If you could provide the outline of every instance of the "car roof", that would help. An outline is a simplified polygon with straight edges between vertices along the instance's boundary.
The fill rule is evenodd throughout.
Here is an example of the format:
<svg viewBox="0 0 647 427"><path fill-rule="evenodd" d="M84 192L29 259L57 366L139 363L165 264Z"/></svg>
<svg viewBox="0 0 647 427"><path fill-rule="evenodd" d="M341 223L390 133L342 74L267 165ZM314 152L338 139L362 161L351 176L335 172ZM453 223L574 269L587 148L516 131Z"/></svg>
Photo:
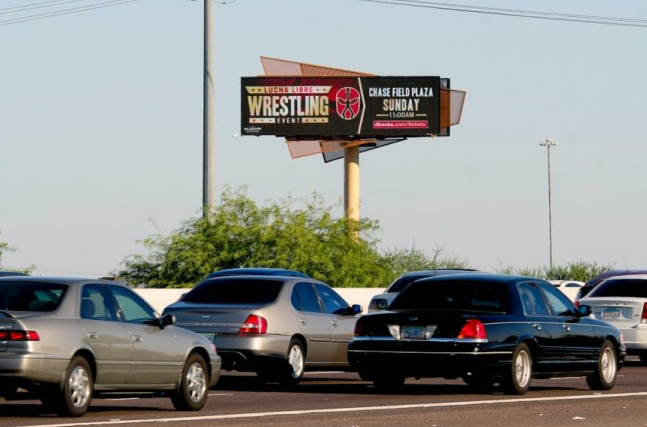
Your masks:
<svg viewBox="0 0 647 427"><path fill-rule="evenodd" d="M494 282L512 284L524 281L538 281L545 282L545 280L532 277L515 275L480 272L474 272L476 273L462 274L451 274L424 278L416 281L414 283L428 282L433 283L444 281L458 281L467 280L477 282L486 282L490 283Z"/></svg>
<svg viewBox="0 0 647 427"><path fill-rule="evenodd" d="M311 278L307 274L294 270L274 268L236 268L232 269L225 269L210 273L207 277L208 279L218 277L245 275L264 276L277 276L292 277Z"/></svg>
<svg viewBox="0 0 647 427"><path fill-rule="evenodd" d="M643 269L637 269L633 270L625 269L618 269L614 270L611 270L601 273L593 278L586 282L585 286L589 287L594 286L609 278L617 276L621 276L641 274L647 274L647 270Z"/></svg>
<svg viewBox="0 0 647 427"><path fill-rule="evenodd" d="M96 283L115 284L125 286L123 283L106 280L87 278L69 277L47 276L7 276L3 277L0 277L0 283L5 282L27 282L52 283L72 285L90 283Z"/></svg>
<svg viewBox="0 0 647 427"><path fill-rule="evenodd" d="M645 274L635 274L621 275L609 277L609 278L605 280L623 280L638 279L647 280L647 273Z"/></svg>
<svg viewBox="0 0 647 427"><path fill-rule="evenodd" d="M429 270L423 270L406 273L400 277L413 277L417 276L424 277L445 275L465 273L470 273L479 272L479 270L471 269L433 269Z"/></svg>
<svg viewBox="0 0 647 427"><path fill-rule="evenodd" d="M8 271L0 270L0 277L17 276L30 276L26 273L12 271Z"/></svg>

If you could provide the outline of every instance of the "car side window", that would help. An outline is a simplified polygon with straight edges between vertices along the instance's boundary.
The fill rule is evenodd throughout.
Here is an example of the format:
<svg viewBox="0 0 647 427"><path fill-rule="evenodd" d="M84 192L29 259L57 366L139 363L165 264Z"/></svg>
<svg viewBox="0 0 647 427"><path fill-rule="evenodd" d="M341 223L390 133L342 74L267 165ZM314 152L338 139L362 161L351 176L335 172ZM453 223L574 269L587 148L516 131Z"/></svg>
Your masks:
<svg viewBox="0 0 647 427"><path fill-rule="evenodd" d="M80 318L87 319L105 321L118 321L114 304L112 299L104 286L95 284L83 285L80 312Z"/></svg>
<svg viewBox="0 0 647 427"><path fill-rule="evenodd" d="M560 291L547 284L539 283L538 285L546 297L548 303L553 315L560 316L573 316L575 312L572 302Z"/></svg>
<svg viewBox="0 0 647 427"><path fill-rule="evenodd" d="M548 316L551 314L541 293L533 283L522 283L518 285L519 293L524 309L526 315L543 316Z"/></svg>
<svg viewBox="0 0 647 427"><path fill-rule="evenodd" d="M155 311L142 299L136 294L128 289L118 286L112 286L111 284L110 289L121 309L122 315L125 322L141 324L156 319Z"/></svg>
<svg viewBox="0 0 647 427"><path fill-rule="evenodd" d="M323 312L317 296L313 288L312 287L311 283L304 282L302 283L298 283L295 285L295 289L301 302L302 310L300 310L304 312L321 313Z"/></svg>
<svg viewBox="0 0 647 427"><path fill-rule="evenodd" d="M296 286L292 288L291 299L291 303L294 308L298 311L302 311L302 306L301 301L298 294Z"/></svg>
<svg viewBox="0 0 647 427"><path fill-rule="evenodd" d="M348 303L332 289L328 286L321 284L315 284L316 289L324 304L325 312L329 314L346 314L348 310Z"/></svg>

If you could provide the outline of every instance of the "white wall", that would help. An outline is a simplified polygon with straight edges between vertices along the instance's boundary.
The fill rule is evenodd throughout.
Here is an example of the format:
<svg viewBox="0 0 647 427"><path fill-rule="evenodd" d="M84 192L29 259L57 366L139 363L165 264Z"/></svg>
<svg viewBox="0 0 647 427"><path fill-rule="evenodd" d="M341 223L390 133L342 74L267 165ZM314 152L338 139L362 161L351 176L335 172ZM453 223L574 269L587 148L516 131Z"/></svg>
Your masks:
<svg viewBox="0 0 647 427"><path fill-rule="evenodd" d="M160 313L162 312L165 307L178 300L182 294L188 292L191 288L173 289L160 289L142 288L144 289L133 289ZM364 309L363 313L367 313L369 301L373 296L383 292L385 288L334 288L350 305L355 304L360 304Z"/></svg>

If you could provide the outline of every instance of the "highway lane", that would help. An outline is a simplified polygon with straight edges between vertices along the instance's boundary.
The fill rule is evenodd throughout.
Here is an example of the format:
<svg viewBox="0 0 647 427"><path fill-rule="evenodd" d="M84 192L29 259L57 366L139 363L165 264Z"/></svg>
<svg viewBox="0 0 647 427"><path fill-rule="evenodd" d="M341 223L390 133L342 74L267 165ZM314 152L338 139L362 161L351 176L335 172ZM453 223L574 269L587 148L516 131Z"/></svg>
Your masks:
<svg viewBox="0 0 647 427"><path fill-rule="evenodd" d="M524 396L509 396L497 392L490 394L475 394L459 380L443 380L439 379L409 380L402 390L391 394L376 391L370 383L362 381L353 373L308 373L305 380L293 390L280 389L277 385L260 385L254 376L242 374L225 375L215 389L211 390L208 405L201 412L178 412L173 409L169 400L160 398L144 399L95 400L86 416L80 419L60 418L43 412L36 401L0 402L0 427L71 425L128 425L146 427L165 425L170 427L235 426L263 425L288 426L369 426L416 425L434 426L495 425L499 427L526 425L561 425L584 424L588 426L626 426L647 425L647 420L642 417L647 404L647 368L632 360L620 373L616 387L610 392L594 392L589 390L583 378L571 378L533 381L532 389Z"/></svg>

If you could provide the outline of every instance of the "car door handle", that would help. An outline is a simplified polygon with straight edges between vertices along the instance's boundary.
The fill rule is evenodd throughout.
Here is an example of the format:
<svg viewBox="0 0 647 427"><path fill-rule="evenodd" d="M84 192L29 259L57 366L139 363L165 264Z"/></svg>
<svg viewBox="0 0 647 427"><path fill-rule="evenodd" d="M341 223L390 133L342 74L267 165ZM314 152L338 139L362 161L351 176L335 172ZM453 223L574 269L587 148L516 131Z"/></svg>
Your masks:
<svg viewBox="0 0 647 427"><path fill-rule="evenodd" d="M141 335L134 335L132 336L133 342L142 342L143 340Z"/></svg>
<svg viewBox="0 0 647 427"><path fill-rule="evenodd" d="M333 321L331 322L333 327L338 327L338 321Z"/></svg>
<svg viewBox="0 0 647 427"><path fill-rule="evenodd" d="M300 318L299 320L302 325L306 325L307 323L307 319L303 318Z"/></svg>
<svg viewBox="0 0 647 427"><path fill-rule="evenodd" d="M565 332L570 332L571 328L570 325L562 325L563 328Z"/></svg>
<svg viewBox="0 0 647 427"><path fill-rule="evenodd" d="M538 330L541 330L542 328L541 324L535 324L537 323L531 325L531 326Z"/></svg>
<svg viewBox="0 0 647 427"><path fill-rule="evenodd" d="M89 339L96 339L98 338L98 334L95 332L90 332L86 334Z"/></svg>

